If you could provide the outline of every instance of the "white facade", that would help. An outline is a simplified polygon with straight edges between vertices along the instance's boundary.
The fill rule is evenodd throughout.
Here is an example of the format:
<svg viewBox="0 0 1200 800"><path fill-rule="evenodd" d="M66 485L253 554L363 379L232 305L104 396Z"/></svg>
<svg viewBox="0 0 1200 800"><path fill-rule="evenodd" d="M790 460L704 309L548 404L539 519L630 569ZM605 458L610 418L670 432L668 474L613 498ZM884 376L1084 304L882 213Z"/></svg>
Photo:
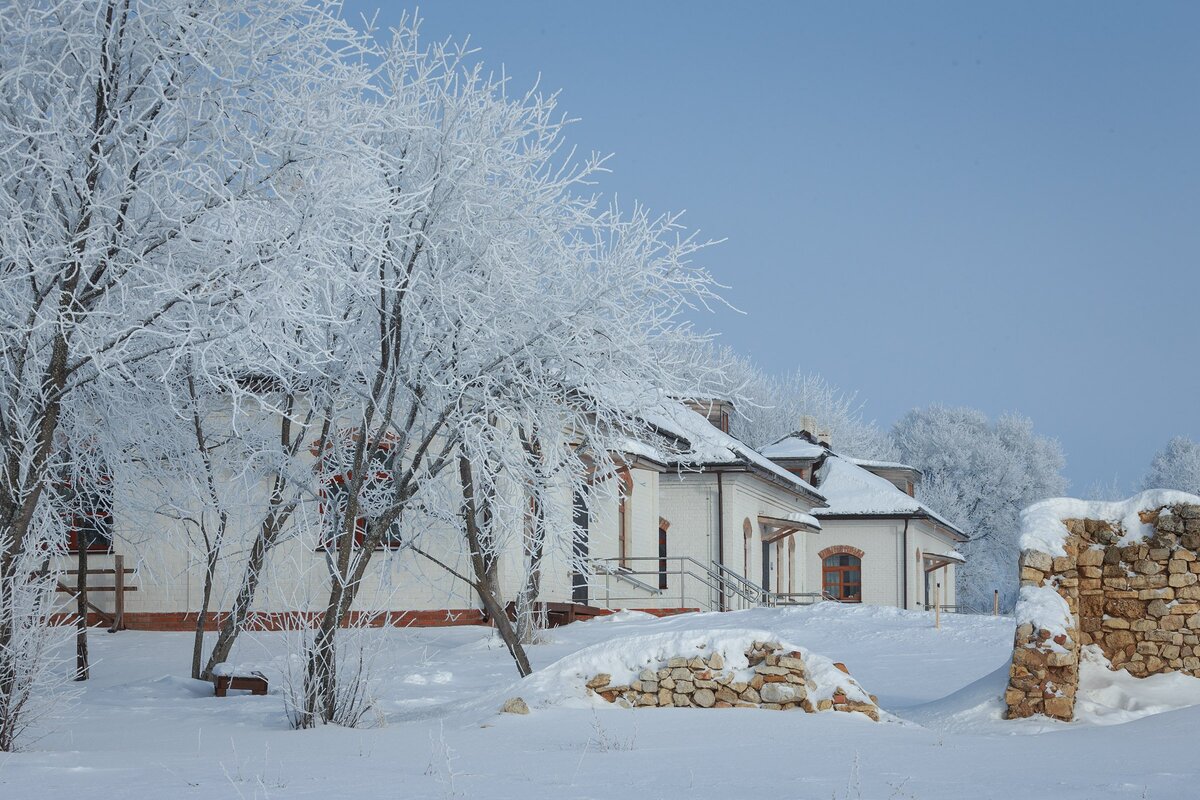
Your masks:
<svg viewBox="0 0 1200 800"><path fill-rule="evenodd" d="M931 572L925 572L927 553L944 555L953 551L955 542L922 519L836 519L822 518L822 535L808 539L808 585L824 589L822 566L825 557L845 552L861 559L861 602L870 605L886 605L915 610L926 609L926 581L930 582L928 607L932 608L935 582L941 584L940 604L946 606L955 604L955 567L952 562Z"/></svg>

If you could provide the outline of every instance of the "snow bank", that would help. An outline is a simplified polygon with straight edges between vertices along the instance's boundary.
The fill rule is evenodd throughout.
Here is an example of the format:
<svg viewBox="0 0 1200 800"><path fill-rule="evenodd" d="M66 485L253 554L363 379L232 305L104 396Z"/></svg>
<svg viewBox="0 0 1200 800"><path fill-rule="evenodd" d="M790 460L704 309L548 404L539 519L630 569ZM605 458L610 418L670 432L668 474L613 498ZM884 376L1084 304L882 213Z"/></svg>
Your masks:
<svg viewBox="0 0 1200 800"><path fill-rule="evenodd" d="M1053 498L1036 503L1026 508L1021 515L1021 529L1019 544L1020 550L1036 550L1055 556L1065 556L1064 542L1069 534L1062 520L1067 519L1085 519L1104 520L1119 526L1124 533L1121 543L1126 544L1146 538L1153 534L1153 526L1142 523L1139 517L1140 512L1181 504L1200 504L1200 497L1181 491L1159 489L1146 491L1124 501L1091 501L1069 498Z"/></svg>
<svg viewBox="0 0 1200 800"><path fill-rule="evenodd" d="M1081 651L1079 692L1077 696L1075 716L1076 720L1097 725L1112 725L1125 723L1148 716L1200 705L1200 679L1178 672L1151 675L1144 678L1137 678L1123 670L1114 670L1097 645L1087 645Z"/></svg>
<svg viewBox="0 0 1200 800"><path fill-rule="evenodd" d="M636 680L639 672L648 667L657 668L670 657L698 655L708 657L714 652L720 652L725 662L725 670L737 681L748 681L755 675L744 653L754 642L771 641L780 643L783 649L801 652L808 677L815 685L807 695L814 703L831 698L841 688L850 702L872 703L868 694L856 680L836 667L832 660L785 640L769 629L691 630L614 638L585 648L534 673L515 687L531 707L593 707L618 708L598 697L587 693L585 683L600 672L611 676L613 684L627 684Z"/></svg>

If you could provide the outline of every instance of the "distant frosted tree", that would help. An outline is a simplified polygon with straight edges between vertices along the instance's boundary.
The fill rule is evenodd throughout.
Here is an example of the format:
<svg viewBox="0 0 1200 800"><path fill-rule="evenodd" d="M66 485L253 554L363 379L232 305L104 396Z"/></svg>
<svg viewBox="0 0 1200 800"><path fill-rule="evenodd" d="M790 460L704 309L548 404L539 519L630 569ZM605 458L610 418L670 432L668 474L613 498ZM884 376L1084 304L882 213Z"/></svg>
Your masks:
<svg viewBox="0 0 1200 800"><path fill-rule="evenodd" d="M1164 448L1154 456L1148 472L1142 482L1142 489L1153 489L1157 488L1174 489L1200 494L1200 444L1182 436L1178 436L1171 439Z"/></svg>
<svg viewBox="0 0 1200 800"><path fill-rule="evenodd" d="M896 460L898 451L885 431L881 431L874 422L864 419L863 406L854 393L844 392L816 373L797 370L780 375L767 374L746 359L726 352L726 357L735 364L727 377L731 394L742 394L736 404L739 412L731 423L732 432L752 446L763 447L798 429L802 415L814 416L819 428L831 433L835 450L850 456L881 460Z"/></svg>
<svg viewBox="0 0 1200 800"><path fill-rule="evenodd" d="M959 548L969 560L958 571L958 599L961 604L982 607L989 605L994 588L1000 591L1002 607L1010 608L1016 598L1019 516L1024 507L1043 498L1064 494L1068 484L1062 474L1065 461L1060 444L1055 439L1035 434L1031 419L1010 413L992 423L981 410L933 406L911 411L894 425L893 436L902 460L924 471L920 497L936 510L964 528L973 538Z"/></svg>
<svg viewBox="0 0 1200 800"><path fill-rule="evenodd" d="M1114 475L1111 479L1104 481L1094 481L1083 495L1086 499L1101 501L1118 501L1127 498L1130 493L1128 487L1119 480L1118 476Z"/></svg>

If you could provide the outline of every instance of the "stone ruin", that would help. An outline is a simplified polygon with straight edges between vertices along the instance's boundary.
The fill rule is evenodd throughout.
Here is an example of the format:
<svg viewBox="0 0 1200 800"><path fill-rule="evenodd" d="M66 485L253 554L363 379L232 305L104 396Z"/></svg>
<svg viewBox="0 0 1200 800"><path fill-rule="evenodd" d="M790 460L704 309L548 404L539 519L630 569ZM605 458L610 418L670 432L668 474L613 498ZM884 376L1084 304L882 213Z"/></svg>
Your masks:
<svg viewBox="0 0 1200 800"><path fill-rule="evenodd" d="M1200 677L1200 504L1175 504L1137 513L1141 524L1149 527L1149 536L1130 541L1121 523L1099 519L1062 519L1067 535L1062 545L1066 555L1055 555L1035 549L1023 549L1020 559L1021 595L1009 682L1004 698L1009 719L1041 714L1065 721L1072 720L1079 679L1080 647L1096 644L1115 670L1122 669L1137 677L1177 671ZM1046 606L1039 594L1048 588L1065 601L1065 626L1044 623L1022 614L1022 604Z"/></svg>
<svg viewBox="0 0 1200 800"><path fill-rule="evenodd" d="M868 701L860 699L865 694L840 663L834 665L845 674L846 684L834 686L831 696L824 698L806 668L803 655L800 651L784 651L780 643L755 641L745 652L749 668L745 671L726 670L725 659L720 652L713 652L707 658L697 655L672 657L654 667L645 667L629 685L613 685L611 674L599 673L586 683L589 694L595 693L607 701L631 708L693 707L702 708L756 708L780 710L800 709L809 713L828 711L860 712L876 722L880 718L875 696Z"/></svg>

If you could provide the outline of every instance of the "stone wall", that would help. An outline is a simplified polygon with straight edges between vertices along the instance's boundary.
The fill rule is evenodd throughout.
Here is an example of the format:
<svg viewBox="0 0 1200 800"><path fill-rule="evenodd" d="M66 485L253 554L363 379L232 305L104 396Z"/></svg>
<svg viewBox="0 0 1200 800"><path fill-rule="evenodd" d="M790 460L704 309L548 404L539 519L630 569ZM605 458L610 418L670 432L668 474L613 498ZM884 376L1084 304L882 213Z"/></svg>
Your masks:
<svg viewBox="0 0 1200 800"><path fill-rule="evenodd" d="M1009 683L1004 697L1009 719L1042 714L1062 720L1073 719L1081 647L1096 644L1115 669L1123 669L1137 677L1177 671L1200 677L1200 505L1186 504L1140 512L1141 524L1151 526L1152 535L1122 544L1126 532L1118 522L1090 519L1062 519L1068 534L1064 543L1065 557L1034 550L1023 550L1020 561L1021 596ZM1070 614L1064 626L1025 620L1020 604L1045 607L1040 590L1050 588L1063 599Z"/></svg>
<svg viewBox="0 0 1200 800"><path fill-rule="evenodd" d="M750 670L740 672L727 669L722 653L714 652L708 656L672 657L653 667L644 668L629 685L614 685L610 674L597 674L586 683L587 689L608 701L632 708L665 707L799 709L811 713L826 711L859 712L878 722L879 711L872 695L868 703L860 692L844 688L858 685L845 673L846 685L834 685L831 691L823 691L812 678L799 651L784 651L780 643L755 641L745 653Z"/></svg>

